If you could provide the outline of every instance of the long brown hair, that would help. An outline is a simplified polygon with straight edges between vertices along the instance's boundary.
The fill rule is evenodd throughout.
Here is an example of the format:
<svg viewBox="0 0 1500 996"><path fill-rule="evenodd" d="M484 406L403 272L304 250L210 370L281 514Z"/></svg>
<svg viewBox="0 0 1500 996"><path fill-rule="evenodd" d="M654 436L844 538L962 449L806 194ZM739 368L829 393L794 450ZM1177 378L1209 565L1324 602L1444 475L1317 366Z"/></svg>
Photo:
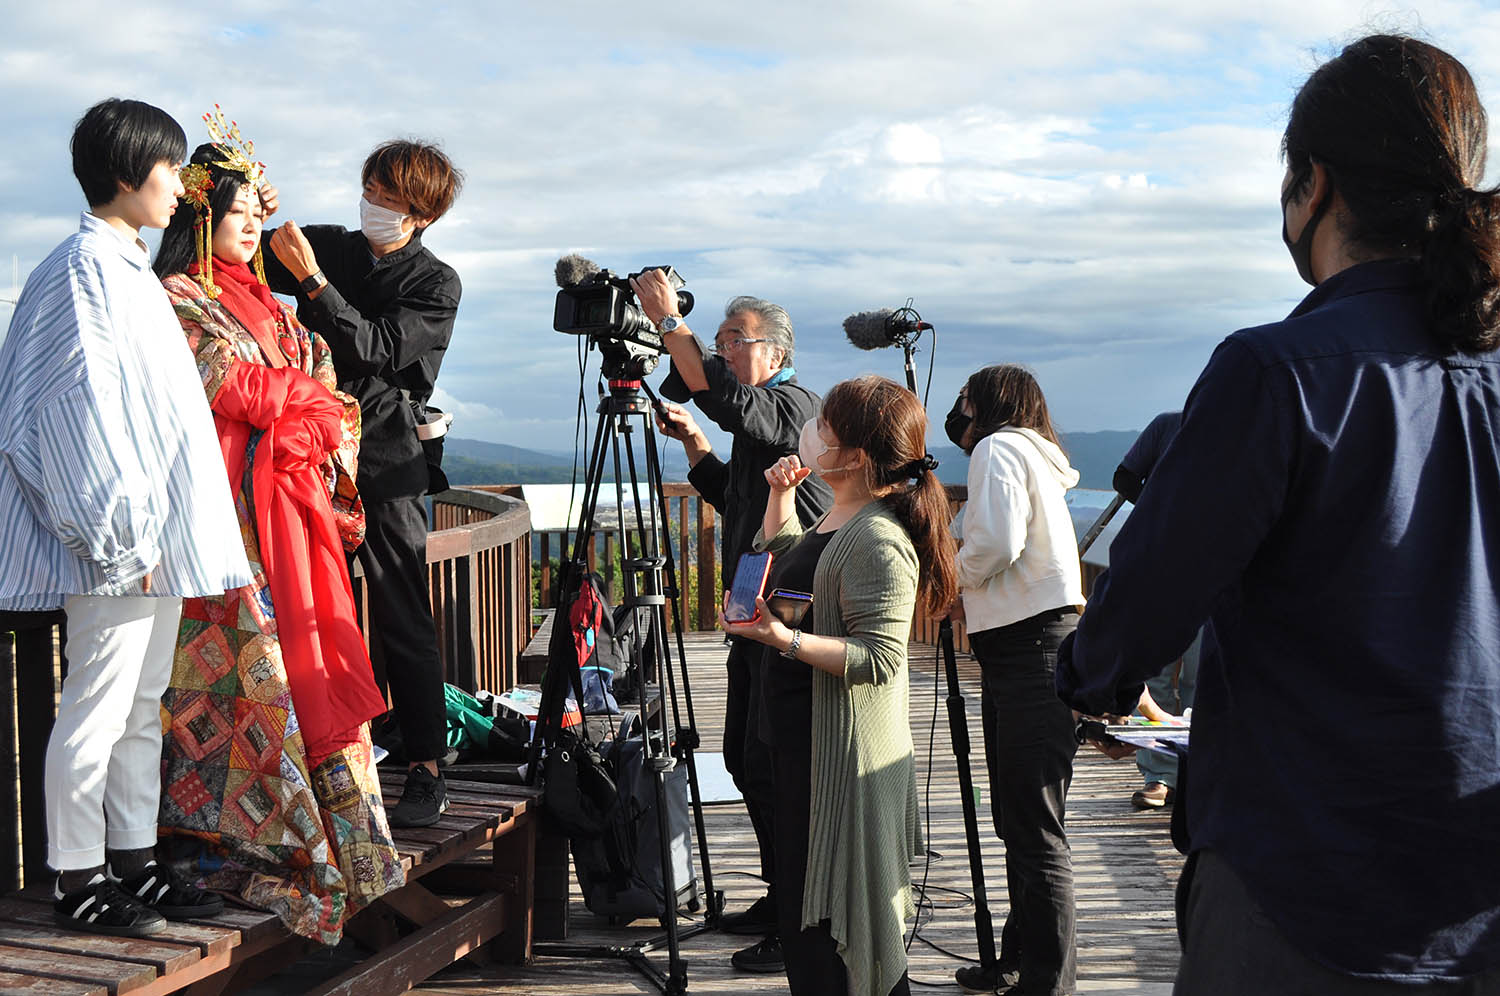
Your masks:
<svg viewBox="0 0 1500 996"><path fill-rule="evenodd" d="M1045 398L1036 379L1025 367L1014 364L1000 364L983 368L971 375L965 386L965 393L974 412L972 439L978 441L1006 426L1033 430L1060 448L1061 444L1050 417Z"/></svg>
<svg viewBox="0 0 1500 996"><path fill-rule="evenodd" d="M879 376L866 376L836 384L824 398L821 416L842 446L857 447L868 456L871 492L890 506L911 538L919 561L919 592L924 608L933 613L945 610L958 594L954 541L948 530L951 515L947 495L926 458L927 416L915 395L893 381Z"/></svg>

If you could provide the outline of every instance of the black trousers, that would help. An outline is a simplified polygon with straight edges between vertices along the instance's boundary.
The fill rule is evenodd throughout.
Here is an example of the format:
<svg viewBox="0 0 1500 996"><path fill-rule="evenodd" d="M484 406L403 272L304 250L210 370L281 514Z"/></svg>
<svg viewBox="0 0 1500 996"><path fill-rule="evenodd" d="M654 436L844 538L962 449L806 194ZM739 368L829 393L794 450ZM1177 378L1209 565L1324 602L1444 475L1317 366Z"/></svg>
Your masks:
<svg viewBox="0 0 1500 996"><path fill-rule="evenodd" d="M1000 960L1005 969L1018 971L1025 992L1048 996L1073 993L1076 971L1074 886L1070 851L1064 827L1065 806L1077 744L1071 710L1055 694L1054 675L1058 644L1077 625L1076 613L1059 608L1007 626L969 634L971 646L981 665L983 730L995 829L1005 843L1009 910L1002 930Z"/></svg>
<svg viewBox="0 0 1500 996"><path fill-rule="evenodd" d="M1210 849L1191 854L1178 889L1179 930L1184 939L1184 949L1173 991L1174 996L1245 996L1267 994L1282 996L1497 996L1500 992L1500 968L1453 983L1410 984L1341 974L1317 962L1290 943L1253 900L1228 862Z"/></svg>
<svg viewBox="0 0 1500 996"><path fill-rule="evenodd" d="M415 761L433 760L447 753L444 678L428 589L425 548L428 530L426 510L420 497L365 502L367 536L356 554L365 571L372 649L383 659L391 698L407 757Z"/></svg>
<svg viewBox="0 0 1500 996"><path fill-rule="evenodd" d="M810 845L811 733L808 729L805 741L779 743L772 751L776 789L775 822L779 877L775 889L779 932L790 992L795 996L841 996L848 992L848 972L839 954L827 920L814 927L801 928L802 900ZM910 996L910 984L905 973L890 991L891 996Z"/></svg>
<svg viewBox="0 0 1500 996"><path fill-rule="evenodd" d="M738 640L732 644L726 664L728 674L722 748L725 767L743 796L756 838L760 857L762 875L774 897L777 867L774 837L774 792L770 747L760 737L760 660L764 645L748 640Z"/></svg>

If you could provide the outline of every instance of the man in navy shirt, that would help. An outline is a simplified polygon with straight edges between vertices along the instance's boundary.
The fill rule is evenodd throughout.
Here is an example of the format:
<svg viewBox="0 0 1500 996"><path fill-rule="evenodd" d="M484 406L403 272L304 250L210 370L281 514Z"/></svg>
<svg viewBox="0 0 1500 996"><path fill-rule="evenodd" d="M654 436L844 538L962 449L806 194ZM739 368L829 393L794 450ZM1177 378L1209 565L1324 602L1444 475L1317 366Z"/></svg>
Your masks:
<svg viewBox="0 0 1500 996"><path fill-rule="evenodd" d="M1452 993L1500 993L1500 353L1500 238L1496 195L1473 189L1484 173L1485 116L1468 73L1451 55L1412 39L1378 36L1359 40L1312 75L1294 102L1285 137L1284 236L1300 274L1316 287L1285 321L1234 333L1218 347L1188 399L1180 429L1111 549L1111 568L1097 583L1073 641L1061 649L1056 682L1062 697L1083 713L1130 712L1146 679L1178 656L1210 615L1216 644L1201 662L1186 803L1192 853L1178 891L1184 949L1176 994L1406 993L1413 984L1455 982Z"/></svg>

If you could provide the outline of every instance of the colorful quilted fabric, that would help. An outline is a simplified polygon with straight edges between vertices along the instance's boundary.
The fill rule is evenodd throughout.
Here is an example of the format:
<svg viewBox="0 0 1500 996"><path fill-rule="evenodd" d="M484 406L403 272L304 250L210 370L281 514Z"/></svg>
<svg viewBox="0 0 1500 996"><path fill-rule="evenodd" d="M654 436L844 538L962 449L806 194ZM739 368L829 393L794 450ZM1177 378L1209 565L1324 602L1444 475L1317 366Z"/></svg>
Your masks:
<svg viewBox="0 0 1500 996"><path fill-rule="evenodd" d="M217 598L185 599L172 680L163 698L163 787L159 821L165 855L186 877L277 913L292 932L330 945L338 942L348 916L403 883L403 872L387 825L367 724L358 725L331 747L310 757L298 719L257 533L253 480L254 454L263 435L255 432L244 449L241 479L233 482L242 538L256 582ZM175 275L164 282L198 361L210 400L222 390L235 363L266 364L254 337L218 302L206 298L196 281ZM282 309L297 348L287 351L292 364L331 389L335 378L326 345ZM323 469L329 495L337 494L343 480L352 481L358 441L357 408L354 423L345 418L343 444ZM340 532L347 541L352 532L340 521Z"/></svg>

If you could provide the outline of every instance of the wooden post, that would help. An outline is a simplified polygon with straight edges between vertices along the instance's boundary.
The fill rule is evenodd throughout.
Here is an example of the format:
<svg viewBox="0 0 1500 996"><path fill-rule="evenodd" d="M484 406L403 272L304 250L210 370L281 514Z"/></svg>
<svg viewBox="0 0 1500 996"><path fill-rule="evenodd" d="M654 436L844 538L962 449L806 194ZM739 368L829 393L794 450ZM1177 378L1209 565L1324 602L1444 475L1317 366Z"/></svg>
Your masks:
<svg viewBox="0 0 1500 996"><path fill-rule="evenodd" d="M472 693L478 689L479 667L478 657L480 612L479 589L475 576L475 552L471 550L454 561L453 568L456 583L452 592L452 602L455 618L453 628L454 658L452 670L455 676L453 682L457 687Z"/></svg>
<svg viewBox="0 0 1500 996"><path fill-rule="evenodd" d="M50 625L16 631L16 706L19 753L20 805L22 840L22 884L32 884L48 880L44 799L43 789L46 747L55 721L58 666L62 648L54 658L54 633L63 638L59 630Z"/></svg>
<svg viewBox="0 0 1500 996"><path fill-rule="evenodd" d="M697 630L712 630L716 619L715 582L717 571L717 552L714 534L715 513L713 507L700 497L698 501L699 520L697 549L698 559Z"/></svg>

